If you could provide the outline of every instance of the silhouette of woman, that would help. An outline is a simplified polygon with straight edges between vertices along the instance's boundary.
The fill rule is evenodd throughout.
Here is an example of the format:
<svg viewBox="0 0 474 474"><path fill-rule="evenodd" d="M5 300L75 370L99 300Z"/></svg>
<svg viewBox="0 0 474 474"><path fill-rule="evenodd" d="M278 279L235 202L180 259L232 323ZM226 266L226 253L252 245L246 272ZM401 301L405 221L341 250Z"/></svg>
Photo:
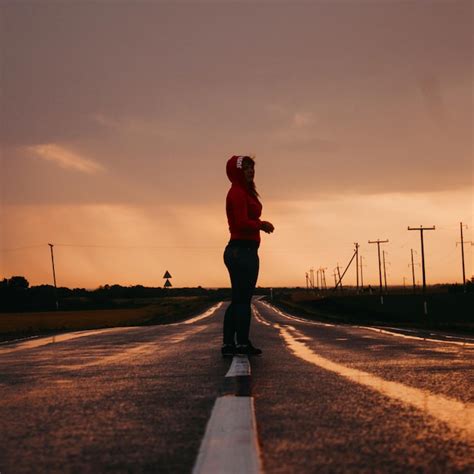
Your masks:
<svg viewBox="0 0 474 474"><path fill-rule="evenodd" d="M226 199L226 210L230 233L230 240L224 251L224 262L229 272L232 288L232 300L226 311L224 318L222 356L231 357L236 354L249 355L260 355L263 351L253 346L249 338L249 334L251 315L251 299L257 282L259 267L258 249L260 242L260 230L271 234L274 230L274 226L269 222L259 220L263 209L254 183L255 165L254 160L248 156L234 156L228 160L226 168L227 175L232 184Z"/></svg>

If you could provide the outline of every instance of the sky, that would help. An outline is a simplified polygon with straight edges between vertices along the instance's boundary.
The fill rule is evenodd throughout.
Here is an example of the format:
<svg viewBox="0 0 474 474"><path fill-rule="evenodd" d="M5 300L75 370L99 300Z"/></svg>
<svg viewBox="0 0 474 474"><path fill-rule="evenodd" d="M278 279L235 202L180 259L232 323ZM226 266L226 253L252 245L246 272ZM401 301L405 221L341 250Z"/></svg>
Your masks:
<svg viewBox="0 0 474 474"><path fill-rule="evenodd" d="M473 206L473 5L471 1L166 1L138 1L47 1L1 2L0 7L0 279L23 274L32 285L53 283L49 242L53 244L58 286L94 288L106 284L161 286L166 269L171 273L173 286L229 287L229 278L221 255L229 238L224 199L230 184L225 174L225 163L232 154L256 155L256 183L263 205L263 219L273 222L276 232L262 235L259 286L304 286L308 269L326 268L327 284L333 282L335 267L345 268L359 242L364 284L378 284L377 246L367 241L389 239L384 245L388 284L411 284L410 250L414 248L416 280L421 281L420 233L406 227L437 227L424 233L427 283L462 282L460 225L463 221L467 277L472 276ZM344 284L355 284L355 267L349 268Z"/></svg>

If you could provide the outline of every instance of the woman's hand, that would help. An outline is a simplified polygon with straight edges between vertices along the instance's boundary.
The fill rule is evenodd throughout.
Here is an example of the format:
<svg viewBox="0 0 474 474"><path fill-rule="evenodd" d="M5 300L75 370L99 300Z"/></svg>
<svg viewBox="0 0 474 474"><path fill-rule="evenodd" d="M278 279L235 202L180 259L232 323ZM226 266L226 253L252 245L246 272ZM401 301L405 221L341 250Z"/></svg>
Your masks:
<svg viewBox="0 0 474 474"><path fill-rule="evenodd" d="M267 233L271 233L274 231L274 227L270 222L266 221L261 221L261 230L262 230Z"/></svg>

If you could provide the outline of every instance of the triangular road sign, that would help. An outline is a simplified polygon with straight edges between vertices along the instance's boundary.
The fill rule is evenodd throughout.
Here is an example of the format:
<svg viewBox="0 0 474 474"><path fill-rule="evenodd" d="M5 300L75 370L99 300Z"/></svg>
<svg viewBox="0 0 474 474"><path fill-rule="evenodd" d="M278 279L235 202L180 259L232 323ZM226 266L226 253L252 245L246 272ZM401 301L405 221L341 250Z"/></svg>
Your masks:
<svg viewBox="0 0 474 474"><path fill-rule="evenodd" d="M171 283L167 278L164 285L165 288L173 286L172 285Z"/></svg>
<svg viewBox="0 0 474 474"><path fill-rule="evenodd" d="M166 271L163 277L164 278L172 278L171 274L167 271Z"/></svg>

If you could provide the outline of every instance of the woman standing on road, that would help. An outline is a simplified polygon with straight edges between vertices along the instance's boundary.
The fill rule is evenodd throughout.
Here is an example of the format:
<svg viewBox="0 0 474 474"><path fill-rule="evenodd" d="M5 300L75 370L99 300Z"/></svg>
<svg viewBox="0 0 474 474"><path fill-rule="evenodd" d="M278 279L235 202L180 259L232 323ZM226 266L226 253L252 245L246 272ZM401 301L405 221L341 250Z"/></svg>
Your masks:
<svg viewBox="0 0 474 474"><path fill-rule="evenodd" d="M232 290L232 300L226 311L224 319L222 355L227 358L236 354L249 355L260 355L263 351L253 346L249 338L249 334L251 315L251 299L256 285L259 268L258 248L260 243L260 229L269 234L274 231L274 226L269 222L260 220L262 208L254 181L254 160L248 156L234 156L228 160L226 168L227 175L232 184L226 198L226 210L230 233L230 240L224 252L224 261L230 275Z"/></svg>

